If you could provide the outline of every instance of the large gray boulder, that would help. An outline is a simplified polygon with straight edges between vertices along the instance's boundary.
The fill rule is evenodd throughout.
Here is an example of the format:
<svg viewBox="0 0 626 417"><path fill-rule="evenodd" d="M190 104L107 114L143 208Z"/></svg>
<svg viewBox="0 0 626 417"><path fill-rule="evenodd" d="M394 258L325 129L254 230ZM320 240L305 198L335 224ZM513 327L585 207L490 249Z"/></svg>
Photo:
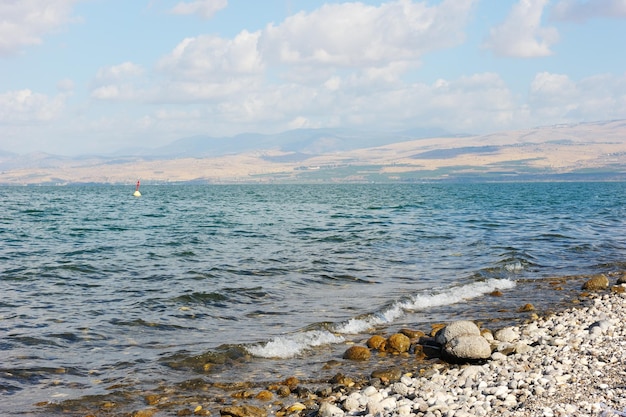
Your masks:
<svg viewBox="0 0 626 417"><path fill-rule="evenodd" d="M439 330L435 336L435 340L439 345L443 346L453 339L458 336L467 334L480 336L480 330L476 324L471 321L464 320L460 321L456 321L451 323L440 330Z"/></svg>
<svg viewBox="0 0 626 417"><path fill-rule="evenodd" d="M450 360L455 362L476 361L482 360L490 358L492 353L490 343L483 337L479 334L461 334L450 340L444 345L443 350L444 355Z"/></svg>

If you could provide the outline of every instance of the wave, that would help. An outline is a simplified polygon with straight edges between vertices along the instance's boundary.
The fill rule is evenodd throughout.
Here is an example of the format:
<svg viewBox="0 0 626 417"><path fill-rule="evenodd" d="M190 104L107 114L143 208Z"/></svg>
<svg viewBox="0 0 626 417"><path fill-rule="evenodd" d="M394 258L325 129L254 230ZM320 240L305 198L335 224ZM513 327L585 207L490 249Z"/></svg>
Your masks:
<svg viewBox="0 0 626 417"><path fill-rule="evenodd" d="M344 322L330 325L327 330L323 329L309 330L276 337L269 341L243 347L253 356L265 358L276 358L285 359L294 357L311 348L325 345L341 343L345 341L344 335L359 334L374 328L391 324L409 312L426 310L430 308L439 307L458 303L482 296L496 290L502 290L514 288L516 284L513 280L492 278L485 280L415 295L403 300L395 302L389 306L377 312L353 318Z"/></svg>

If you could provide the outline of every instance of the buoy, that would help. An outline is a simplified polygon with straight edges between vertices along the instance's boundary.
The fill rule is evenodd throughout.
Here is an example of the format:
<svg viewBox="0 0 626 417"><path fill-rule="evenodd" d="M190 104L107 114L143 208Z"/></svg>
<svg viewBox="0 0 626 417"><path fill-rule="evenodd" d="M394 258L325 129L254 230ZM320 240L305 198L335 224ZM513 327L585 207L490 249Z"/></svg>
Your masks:
<svg viewBox="0 0 626 417"><path fill-rule="evenodd" d="M141 194L139 190L140 185L140 181L138 180L136 185L136 189L134 193L133 192L133 196L138 197L142 196L141 195Z"/></svg>

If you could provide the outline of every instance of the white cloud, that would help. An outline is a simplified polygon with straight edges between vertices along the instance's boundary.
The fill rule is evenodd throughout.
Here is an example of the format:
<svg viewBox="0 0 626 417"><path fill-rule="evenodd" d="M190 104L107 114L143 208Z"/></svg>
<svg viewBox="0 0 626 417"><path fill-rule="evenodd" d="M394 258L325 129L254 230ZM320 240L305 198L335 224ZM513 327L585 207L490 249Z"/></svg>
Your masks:
<svg viewBox="0 0 626 417"><path fill-rule="evenodd" d="M117 65L100 68L92 82L92 88L91 97L102 100L122 100L143 99L147 98L146 92L141 90L142 82L140 78L144 73L143 67L130 62L126 62Z"/></svg>
<svg viewBox="0 0 626 417"><path fill-rule="evenodd" d="M549 0L520 0L511 10L504 22L491 30L484 47L492 50L496 55L501 56L528 58L547 56L553 54L550 48L559 38L557 29L541 26L542 14Z"/></svg>
<svg viewBox="0 0 626 417"><path fill-rule="evenodd" d="M626 18L626 0L589 0L585 1L567 0L562 0L556 4L552 12L552 16L558 20L582 22L592 18Z"/></svg>
<svg viewBox="0 0 626 417"><path fill-rule="evenodd" d="M602 120L626 118L626 74L619 76L607 74L588 77L576 82L566 75L543 72L537 74L531 85L528 100L528 107L535 122L548 124L570 122L577 122L581 120Z"/></svg>
<svg viewBox="0 0 626 417"><path fill-rule="evenodd" d="M50 97L46 95L34 92L28 89L12 91L0 94L0 124L16 124L45 122L53 120L60 114L63 109L65 100L65 96L61 95L54 97Z"/></svg>
<svg viewBox="0 0 626 417"><path fill-rule="evenodd" d="M262 61L257 50L257 44L259 33L252 33L243 31L231 40L209 35L205 35L193 38L187 38L180 42L171 53L160 60L158 68L174 78L198 80L215 79L222 79L240 75L252 75L261 73L263 69Z"/></svg>
<svg viewBox="0 0 626 417"><path fill-rule="evenodd" d="M114 81L128 77L132 77L142 75L144 71L141 66L130 62L124 62L124 63L117 65L101 68L98 71L96 75L96 80L102 82Z"/></svg>
<svg viewBox="0 0 626 417"><path fill-rule="evenodd" d="M25 46L41 44L43 35L56 31L65 24L76 21L71 15L72 6L80 0L47 0L43 2L39 0L0 0L0 55L10 55L16 53Z"/></svg>
<svg viewBox="0 0 626 417"><path fill-rule="evenodd" d="M183 40L157 64L157 69L169 79L159 87L161 101L184 101L211 100L224 97L228 94L255 94L265 80L267 82L278 74L284 81L307 88L317 88L325 84L327 88L337 89L343 79L350 79L348 86L358 83L359 88L380 88L399 81L406 71L418 64L422 55L428 52L457 45L463 41L465 26L476 0L447 0L435 6L428 6L426 2L414 2L407 0L395 0L376 7L357 3L326 4L311 13L302 12L288 18L279 25L270 24L263 30L252 33L244 30L231 40L209 35L203 35Z"/></svg>
<svg viewBox="0 0 626 417"><path fill-rule="evenodd" d="M318 9L309 13L301 12L288 18L277 26L270 24L264 30L260 40L260 50L267 61L276 64L309 65L321 66L328 65L340 67L383 66L395 61L418 61L426 52L459 45L464 39L464 30L475 0L447 0L435 6L428 6L426 2L414 2L407 0L398 0L381 4L377 7L358 3L325 4Z"/></svg>
<svg viewBox="0 0 626 417"><path fill-rule="evenodd" d="M210 19L220 10L224 9L228 4L228 0L195 0L197 1L185 2L179 2L170 12L174 14L185 15L194 14L206 19Z"/></svg>

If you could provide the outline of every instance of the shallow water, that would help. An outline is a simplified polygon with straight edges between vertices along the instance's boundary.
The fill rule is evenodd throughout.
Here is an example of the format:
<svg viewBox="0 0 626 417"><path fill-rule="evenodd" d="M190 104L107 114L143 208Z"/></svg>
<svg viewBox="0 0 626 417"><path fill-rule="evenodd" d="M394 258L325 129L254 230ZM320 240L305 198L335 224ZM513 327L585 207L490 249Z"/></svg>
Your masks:
<svg viewBox="0 0 626 417"><path fill-rule="evenodd" d="M520 303L532 296L548 305L564 295L554 292L528 293L529 283L548 277L626 270L626 183L534 183L438 184L143 186L141 198L132 197L132 186L0 187L0 413L28 412L36 402L60 401L105 393L110 386L123 385L147 390L166 381L184 381L201 375L215 381L267 379L298 370L304 374L363 333L405 326L417 327L456 316L494 314L494 304ZM487 295L498 288L508 296L498 301Z"/></svg>

